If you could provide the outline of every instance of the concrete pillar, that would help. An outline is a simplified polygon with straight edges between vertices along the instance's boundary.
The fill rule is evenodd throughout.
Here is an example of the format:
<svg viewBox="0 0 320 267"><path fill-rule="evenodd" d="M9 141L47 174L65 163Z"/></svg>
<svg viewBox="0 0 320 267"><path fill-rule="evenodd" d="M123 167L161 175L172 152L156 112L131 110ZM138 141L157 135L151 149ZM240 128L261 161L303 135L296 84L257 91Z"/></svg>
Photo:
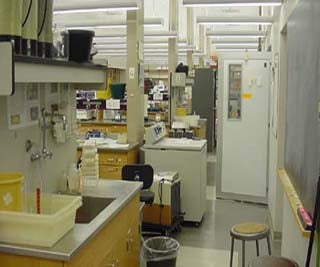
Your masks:
<svg viewBox="0 0 320 267"><path fill-rule="evenodd" d="M172 94L171 89L171 74L174 73L178 64L178 41L179 33L177 37L178 38L169 38L168 43L168 69L169 85L170 83L169 89L169 93L171 96L171 105L169 105L169 119L170 123L172 123L175 112L175 100ZM170 0L169 3L169 31L174 31L178 33L179 29L179 0Z"/></svg>
<svg viewBox="0 0 320 267"><path fill-rule="evenodd" d="M144 46L143 48L144 38L144 11L143 0L142 5L140 9L138 10L127 11L127 78L126 76L127 84L127 91L128 95L127 104L127 120L128 142L139 142L143 141L144 135L144 78L143 72L139 70L143 68L143 55Z"/></svg>
<svg viewBox="0 0 320 267"><path fill-rule="evenodd" d="M169 74L175 72L176 67L178 63L178 39L176 38L170 38L168 41L168 50L169 48L168 55L169 56L168 63L168 68ZM169 3L169 31L174 31L178 32L179 28L179 1L177 0L170 0Z"/></svg>
<svg viewBox="0 0 320 267"><path fill-rule="evenodd" d="M187 44L193 46L194 44L194 26L195 26L194 22L194 18L193 9L191 8L187 8ZM194 67L193 56L193 51L191 50L192 51L187 51L187 64L189 67L189 72L191 72L192 71Z"/></svg>

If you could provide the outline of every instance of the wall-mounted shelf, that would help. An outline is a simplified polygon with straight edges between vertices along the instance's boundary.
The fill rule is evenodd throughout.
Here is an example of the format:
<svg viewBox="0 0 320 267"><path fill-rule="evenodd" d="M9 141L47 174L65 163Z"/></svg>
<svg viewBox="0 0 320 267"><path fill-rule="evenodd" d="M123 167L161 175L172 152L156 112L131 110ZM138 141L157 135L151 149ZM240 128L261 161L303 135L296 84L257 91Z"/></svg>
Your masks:
<svg viewBox="0 0 320 267"><path fill-rule="evenodd" d="M87 63L78 63L59 60L47 59L33 57L19 56L15 56L15 83L69 83L75 85L76 89L81 89L92 90L106 88L107 72L107 67L102 65L98 65Z"/></svg>

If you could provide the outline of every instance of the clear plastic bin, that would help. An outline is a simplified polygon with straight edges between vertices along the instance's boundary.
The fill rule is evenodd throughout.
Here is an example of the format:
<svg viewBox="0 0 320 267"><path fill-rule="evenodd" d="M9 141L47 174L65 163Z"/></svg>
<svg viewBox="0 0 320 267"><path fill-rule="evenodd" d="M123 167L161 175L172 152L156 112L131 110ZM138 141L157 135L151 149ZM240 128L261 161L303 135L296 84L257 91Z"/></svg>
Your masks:
<svg viewBox="0 0 320 267"><path fill-rule="evenodd" d="M82 198L79 196L73 196L49 194L43 194L41 197L41 214L31 213L35 211L35 197L30 197L26 198L27 205L31 212L0 211L0 241L11 243L47 247L51 247L69 231L74 227L76 211L82 204Z"/></svg>

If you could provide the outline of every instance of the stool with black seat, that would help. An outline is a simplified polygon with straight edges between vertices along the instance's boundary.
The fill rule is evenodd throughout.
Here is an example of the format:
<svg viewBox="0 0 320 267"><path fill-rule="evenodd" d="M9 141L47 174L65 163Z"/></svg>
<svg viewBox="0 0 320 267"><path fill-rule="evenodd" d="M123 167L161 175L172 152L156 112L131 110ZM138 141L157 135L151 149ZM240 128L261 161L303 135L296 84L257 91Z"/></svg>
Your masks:
<svg viewBox="0 0 320 267"><path fill-rule="evenodd" d="M139 164L136 164L132 165L125 165L122 169L122 178L123 180L139 182L143 182L143 186L140 192L140 201L148 205L152 205L154 201L154 193L149 190L153 183L154 172L153 168L149 165Z"/></svg>

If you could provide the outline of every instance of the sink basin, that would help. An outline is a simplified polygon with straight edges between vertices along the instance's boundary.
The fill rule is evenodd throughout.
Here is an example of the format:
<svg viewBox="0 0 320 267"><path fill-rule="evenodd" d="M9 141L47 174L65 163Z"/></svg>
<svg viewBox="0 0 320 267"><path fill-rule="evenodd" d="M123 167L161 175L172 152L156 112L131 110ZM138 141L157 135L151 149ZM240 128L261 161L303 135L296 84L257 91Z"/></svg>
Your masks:
<svg viewBox="0 0 320 267"><path fill-rule="evenodd" d="M79 224L87 224L89 223L101 212L115 200L115 198L103 198L87 196L83 196L82 199L82 205L78 210L77 209L75 222Z"/></svg>

